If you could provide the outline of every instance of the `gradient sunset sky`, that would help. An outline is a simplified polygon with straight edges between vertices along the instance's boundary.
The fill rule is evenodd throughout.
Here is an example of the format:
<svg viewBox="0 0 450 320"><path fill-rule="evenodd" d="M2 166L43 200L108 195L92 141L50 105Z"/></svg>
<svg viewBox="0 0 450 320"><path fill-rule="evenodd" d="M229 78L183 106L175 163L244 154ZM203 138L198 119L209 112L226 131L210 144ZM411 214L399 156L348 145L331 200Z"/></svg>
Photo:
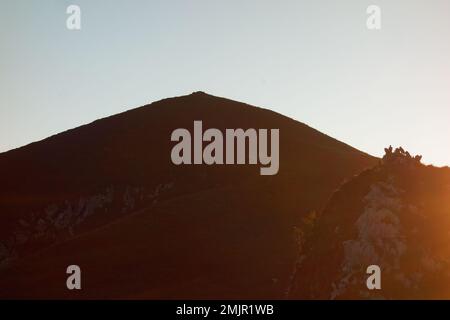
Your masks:
<svg viewBox="0 0 450 320"><path fill-rule="evenodd" d="M305 123L331 136L373 155L381 156L384 147L401 145L414 154L423 154L425 163L450 166L450 0L388 0L230 1L195 1L27 0L0 0L0 152L15 148L77 126L163 98L201 91L271 109ZM71 4L80 5L82 12L82 31L69 31L66 27L66 8ZM382 29L376 32L366 29L366 8L373 3L382 9Z"/></svg>

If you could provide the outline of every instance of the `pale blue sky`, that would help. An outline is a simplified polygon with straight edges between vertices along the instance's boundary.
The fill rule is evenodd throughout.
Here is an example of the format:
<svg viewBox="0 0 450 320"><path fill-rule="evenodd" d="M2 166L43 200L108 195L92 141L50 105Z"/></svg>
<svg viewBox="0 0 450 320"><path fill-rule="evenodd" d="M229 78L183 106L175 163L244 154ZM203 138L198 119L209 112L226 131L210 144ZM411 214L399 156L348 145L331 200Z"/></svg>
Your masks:
<svg viewBox="0 0 450 320"><path fill-rule="evenodd" d="M450 60L450 0L367 0L218 1L60 0L0 0L0 151L5 151L94 120L167 97L187 94L198 90L268 108L294 118L355 147L375 155L381 155L384 147L390 144L404 146L413 153L423 153L425 162L440 165L450 165ZM371 4L380 5L382 12L382 30L372 32L366 28L366 7ZM66 30L66 7L71 4L80 5L82 12L82 31Z"/></svg>

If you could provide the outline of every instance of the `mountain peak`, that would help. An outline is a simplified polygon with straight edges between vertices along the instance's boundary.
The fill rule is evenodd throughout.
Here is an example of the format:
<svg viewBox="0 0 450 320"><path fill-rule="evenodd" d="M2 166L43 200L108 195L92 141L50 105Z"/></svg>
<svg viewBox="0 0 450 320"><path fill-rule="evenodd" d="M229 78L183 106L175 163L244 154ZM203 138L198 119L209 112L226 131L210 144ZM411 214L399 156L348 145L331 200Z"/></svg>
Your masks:
<svg viewBox="0 0 450 320"><path fill-rule="evenodd" d="M202 95L209 95L203 91L194 91L196 92L192 92L191 95L195 96Z"/></svg>

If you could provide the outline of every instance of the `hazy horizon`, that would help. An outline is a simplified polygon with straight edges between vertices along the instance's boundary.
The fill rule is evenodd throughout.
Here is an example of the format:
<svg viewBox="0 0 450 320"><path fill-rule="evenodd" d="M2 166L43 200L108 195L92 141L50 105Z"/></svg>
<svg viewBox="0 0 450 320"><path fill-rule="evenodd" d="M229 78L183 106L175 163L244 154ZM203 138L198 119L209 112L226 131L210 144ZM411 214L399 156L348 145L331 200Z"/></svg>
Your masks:
<svg viewBox="0 0 450 320"><path fill-rule="evenodd" d="M381 156L386 146L402 146L413 154L422 154L424 163L440 166L450 165L450 130L447 122L449 118L450 48L450 2L442 0L431 3L424 0L390 2L386 1L288 1L281 3L270 1L229 2L203 1L136 1L116 3L102 0L94 2L85 0L32 2L21 0L12 2L0 0L0 56L0 152L10 150L87 123L162 99L200 91L270 109L304 123L328 135L369 154ZM82 13L82 30L70 31L66 28L66 7L72 4L80 5ZM382 13L382 29L375 31L366 29L367 5L379 5Z"/></svg>

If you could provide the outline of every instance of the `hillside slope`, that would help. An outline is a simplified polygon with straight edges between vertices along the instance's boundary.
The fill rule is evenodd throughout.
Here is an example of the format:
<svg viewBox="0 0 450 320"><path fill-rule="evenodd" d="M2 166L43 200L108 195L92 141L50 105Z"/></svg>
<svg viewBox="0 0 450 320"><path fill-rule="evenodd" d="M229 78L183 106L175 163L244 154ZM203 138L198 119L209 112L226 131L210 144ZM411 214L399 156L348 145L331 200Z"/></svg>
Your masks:
<svg viewBox="0 0 450 320"><path fill-rule="evenodd" d="M450 292L448 284L450 280L450 169L425 166L419 162L420 158L413 158L406 152L399 148L394 153L388 149L383 161L375 167L365 171L345 184L333 195L313 229L311 236L298 260L296 274L290 294L290 298L316 299L450 299ZM381 270L381 290L367 290L366 280L370 276L365 272L369 265L378 265Z"/></svg>
<svg viewBox="0 0 450 320"><path fill-rule="evenodd" d="M276 298L285 296L298 253L294 227L301 226L302 217L313 210L320 210L333 191L345 180L376 163L376 159L294 120L267 110L199 92L186 96L166 99L65 132L36 143L0 155L0 264L0 298L219 298L223 297L240 298ZM171 132L178 127L192 130L193 120L202 120L204 128L280 128L280 170L276 176L260 176L259 165L177 166L171 163L170 152L174 143L170 141ZM77 292L65 290L66 268L70 264L79 264L83 273L83 291Z"/></svg>

